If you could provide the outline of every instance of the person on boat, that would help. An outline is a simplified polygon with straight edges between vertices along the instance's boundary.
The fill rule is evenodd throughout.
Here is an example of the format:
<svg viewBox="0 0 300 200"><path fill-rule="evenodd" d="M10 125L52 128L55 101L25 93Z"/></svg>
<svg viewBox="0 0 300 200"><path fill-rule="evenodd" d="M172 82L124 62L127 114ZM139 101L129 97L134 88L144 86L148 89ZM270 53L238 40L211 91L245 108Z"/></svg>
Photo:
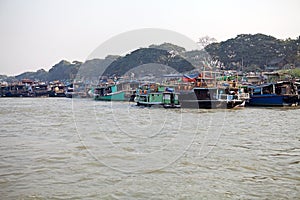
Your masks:
<svg viewBox="0 0 300 200"><path fill-rule="evenodd" d="M236 83L235 80L233 80L232 85L233 89L234 88L236 87Z"/></svg>

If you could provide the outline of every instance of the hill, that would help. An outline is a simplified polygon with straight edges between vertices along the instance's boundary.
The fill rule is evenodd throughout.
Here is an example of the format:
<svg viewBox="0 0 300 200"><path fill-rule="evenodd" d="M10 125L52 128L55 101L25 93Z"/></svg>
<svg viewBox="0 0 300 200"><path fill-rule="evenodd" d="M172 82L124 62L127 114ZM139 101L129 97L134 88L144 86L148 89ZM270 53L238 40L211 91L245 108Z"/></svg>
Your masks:
<svg viewBox="0 0 300 200"><path fill-rule="evenodd" d="M122 75L129 71L130 70L141 65L143 65L153 63L162 65L166 65L170 67L179 72L183 72L193 70L194 66L189 62L181 56L160 48L140 48L123 57L120 57L109 65L103 74L106 75L111 75L115 74L118 75Z"/></svg>
<svg viewBox="0 0 300 200"><path fill-rule="evenodd" d="M26 79L37 80L46 81L48 78L48 72L43 69L41 69L35 72L26 72L16 76L14 77L18 80Z"/></svg>
<svg viewBox="0 0 300 200"><path fill-rule="evenodd" d="M101 76L102 76L105 70L111 63L120 57L121 56L109 55L104 59L97 59L87 60L86 62L82 63L79 69L77 78L84 78L90 80L98 80L100 75Z"/></svg>
<svg viewBox="0 0 300 200"><path fill-rule="evenodd" d="M218 43L212 43L205 47L205 50L211 55L214 60L218 60L222 62L229 69L235 69L240 70L243 66L243 70L248 71L258 70L279 69L286 65L300 66L300 50L299 46L300 42L300 37L294 40L293 39L279 40L274 37L261 34L241 34L235 38L231 39Z"/></svg>
<svg viewBox="0 0 300 200"><path fill-rule="evenodd" d="M158 49L165 50L169 52L174 52L176 54L180 54L186 51L186 49L177 45L176 45L169 43L165 43L158 45L154 45L154 44L149 46L149 48L153 48Z"/></svg>
<svg viewBox="0 0 300 200"><path fill-rule="evenodd" d="M74 79L76 75L81 64L81 62L75 61L71 63L65 60L63 60L53 66L48 72L43 69L38 70L35 72L25 72L21 74L14 77L7 77L5 80L9 82L13 81L11 80L17 81L17 80L21 81L23 79L29 79L37 81L43 81L66 80L70 80Z"/></svg>
<svg viewBox="0 0 300 200"><path fill-rule="evenodd" d="M57 64L55 65L49 70L47 78L47 81L62 80L72 80L75 78L80 66L83 63L76 61L74 61L71 63L67 61L63 60Z"/></svg>

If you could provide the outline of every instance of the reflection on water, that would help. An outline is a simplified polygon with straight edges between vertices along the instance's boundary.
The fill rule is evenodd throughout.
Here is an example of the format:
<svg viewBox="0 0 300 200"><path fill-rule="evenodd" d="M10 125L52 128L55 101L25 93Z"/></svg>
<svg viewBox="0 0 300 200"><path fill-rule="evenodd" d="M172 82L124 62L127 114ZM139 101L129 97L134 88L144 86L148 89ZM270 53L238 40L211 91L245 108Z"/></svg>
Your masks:
<svg viewBox="0 0 300 200"><path fill-rule="evenodd" d="M300 151L299 120L300 109L273 108L269 109L259 108L249 108L234 110L194 110L184 109L172 110L156 108L140 108L128 103L114 102L97 102L87 99L46 98L36 99L17 98L13 99L1 98L0 103L0 193L1 199L63 199L67 198L78 199L239 199L297 199L300 195Z"/></svg>

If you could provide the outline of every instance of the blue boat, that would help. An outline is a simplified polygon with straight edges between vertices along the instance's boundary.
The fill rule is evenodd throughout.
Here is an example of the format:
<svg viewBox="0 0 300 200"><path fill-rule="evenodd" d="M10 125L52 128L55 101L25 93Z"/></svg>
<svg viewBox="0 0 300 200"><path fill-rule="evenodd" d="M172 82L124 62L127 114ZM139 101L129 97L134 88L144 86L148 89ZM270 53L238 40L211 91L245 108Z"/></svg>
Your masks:
<svg viewBox="0 0 300 200"><path fill-rule="evenodd" d="M291 82L287 81L283 82L284 81L280 81L282 82L272 83L256 86L250 86L248 87L250 94L250 99L248 103L249 106L297 106L299 101L299 97L296 85Z"/></svg>

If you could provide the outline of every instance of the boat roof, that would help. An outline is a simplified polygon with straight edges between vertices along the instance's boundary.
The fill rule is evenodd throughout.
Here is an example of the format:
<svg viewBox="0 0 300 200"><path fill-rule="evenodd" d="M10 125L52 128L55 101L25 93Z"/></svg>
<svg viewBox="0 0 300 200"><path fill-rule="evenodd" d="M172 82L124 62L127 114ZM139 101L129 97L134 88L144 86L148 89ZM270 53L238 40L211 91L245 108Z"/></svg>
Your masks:
<svg viewBox="0 0 300 200"><path fill-rule="evenodd" d="M267 83L259 85L248 86L248 88L258 88L267 87L273 85L277 85L288 84L292 84L292 82L288 81L279 81L275 83Z"/></svg>
<svg viewBox="0 0 300 200"><path fill-rule="evenodd" d="M210 87L196 87L193 89L207 90L213 90L222 89L224 88Z"/></svg>
<svg viewBox="0 0 300 200"><path fill-rule="evenodd" d="M267 84L255 85L251 85L247 87L249 88L258 88L267 87L275 84L273 83L269 83Z"/></svg>

